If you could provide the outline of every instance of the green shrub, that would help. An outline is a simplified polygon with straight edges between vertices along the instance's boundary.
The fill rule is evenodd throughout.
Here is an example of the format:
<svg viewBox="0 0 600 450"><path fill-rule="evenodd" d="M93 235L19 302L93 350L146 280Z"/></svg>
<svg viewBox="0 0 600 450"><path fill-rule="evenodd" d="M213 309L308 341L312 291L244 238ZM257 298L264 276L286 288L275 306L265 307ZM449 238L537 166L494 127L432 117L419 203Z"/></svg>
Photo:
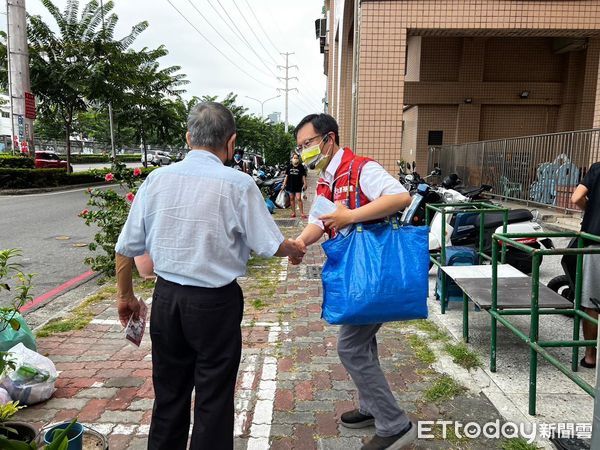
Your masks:
<svg viewBox="0 0 600 450"><path fill-rule="evenodd" d="M6 155L0 155L0 168L34 168L34 163L33 159L25 157L20 156Z"/></svg>
<svg viewBox="0 0 600 450"><path fill-rule="evenodd" d="M104 181L104 176L112 169L106 168L68 174L64 169L14 169L0 168L0 189L17 189L44 188L96 183ZM141 172L141 179L145 178L154 168L143 168Z"/></svg>
<svg viewBox="0 0 600 450"><path fill-rule="evenodd" d="M95 271L99 272L108 277L115 275L115 244L128 216L129 210L144 176L150 170L128 169L123 163L117 163L112 166L111 171L105 175L105 180L119 183L120 188L116 190L110 189L88 189L89 199L87 203L91 209L85 209L78 215L85 220L86 225L95 225L99 230L94 237L94 241L88 246L91 251L95 252L94 256L85 259L85 263Z"/></svg>
<svg viewBox="0 0 600 450"><path fill-rule="evenodd" d="M71 157L71 164L83 164L87 163L91 164L96 163L109 163L111 159L110 155L102 154L72 154ZM122 155L117 155L117 161L122 162L141 162L141 154L126 154ZM66 157L61 156L62 160Z"/></svg>

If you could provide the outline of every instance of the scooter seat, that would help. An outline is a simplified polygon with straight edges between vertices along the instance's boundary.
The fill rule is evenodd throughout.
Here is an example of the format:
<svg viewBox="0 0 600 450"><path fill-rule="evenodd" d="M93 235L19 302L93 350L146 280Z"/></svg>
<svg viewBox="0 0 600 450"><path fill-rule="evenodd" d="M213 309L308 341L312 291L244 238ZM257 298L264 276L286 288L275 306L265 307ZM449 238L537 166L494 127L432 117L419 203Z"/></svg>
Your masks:
<svg viewBox="0 0 600 450"><path fill-rule="evenodd" d="M510 210L508 214L508 223L524 222L533 220L533 216L529 210L525 209L516 209L514 210ZM503 213L485 213L484 224L485 228L497 228L503 225Z"/></svg>

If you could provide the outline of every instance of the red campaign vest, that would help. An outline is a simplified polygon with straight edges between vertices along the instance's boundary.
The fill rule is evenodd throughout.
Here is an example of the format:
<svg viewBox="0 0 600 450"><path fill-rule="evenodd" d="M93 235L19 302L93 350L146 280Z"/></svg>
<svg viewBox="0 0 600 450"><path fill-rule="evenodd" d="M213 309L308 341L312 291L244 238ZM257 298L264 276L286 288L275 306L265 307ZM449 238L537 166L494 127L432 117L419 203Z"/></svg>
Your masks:
<svg viewBox="0 0 600 450"><path fill-rule="evenodd" d="M316 192L318 196L323 196L334 202L344 202L349 209L356 209L356 187L358 183L359 174L363 166L368 162L373 161L373 159L355 155L350 148L345 147L341 163L337 169L334 178L333 185L334 191L332 196L332 188L327 181L322 178L318 179ZM362 190L359 191L359 199L361 207L371 202L364 194ZM332 239L335 235L335 231L326 227L325 230Z"/></svg>

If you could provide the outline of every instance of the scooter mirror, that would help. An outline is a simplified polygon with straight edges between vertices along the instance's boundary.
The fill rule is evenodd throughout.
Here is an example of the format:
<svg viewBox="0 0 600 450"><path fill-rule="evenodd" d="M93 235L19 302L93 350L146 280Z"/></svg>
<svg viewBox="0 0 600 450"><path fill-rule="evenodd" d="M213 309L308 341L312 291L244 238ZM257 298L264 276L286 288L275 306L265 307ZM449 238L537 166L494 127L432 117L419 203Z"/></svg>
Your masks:
<svg viewBox="0 0 600 450"><path fill-rule="evenodd" d="M408 163L407 162L406 167L408 170L411 170L411 165L412 164Z"/></svg>
<svg viewBox="0 0 600 450"><path fill-rule="evenodd" d="M396 161L397 166L401 167L399 166L401 166L401 161L399 160Z"/></svg>

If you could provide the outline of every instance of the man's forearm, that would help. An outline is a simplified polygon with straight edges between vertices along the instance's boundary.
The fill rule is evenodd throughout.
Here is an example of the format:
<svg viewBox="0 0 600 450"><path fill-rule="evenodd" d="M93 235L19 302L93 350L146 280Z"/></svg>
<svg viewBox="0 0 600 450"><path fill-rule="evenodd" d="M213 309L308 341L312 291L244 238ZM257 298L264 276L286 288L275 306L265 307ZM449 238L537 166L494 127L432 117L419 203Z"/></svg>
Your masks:
<svg viewBox="0 0 600 450"><path fill-rule="evenodd" d="M322 236L324 232L319 226L312 224L308 224L304 229L298 238L302 240L306 246L310 246L319 240Z"/></svg>
<svg viewBox="0 0 600 450"><path fill-rule="evenodd" d="M411 200L410 196L407 192L403 194L385 195L357 209L352 210L353 220L354 223L358 223L383 218L394 214L409 205Z"/></svg>
<svg viewBox="0 0 600 450"><path fill-rule="evenodd" d="M127 257L116 252L116 263L117 293L118 298L128 298L133 297L133 285L132 276L133 258Z"/></svg>

